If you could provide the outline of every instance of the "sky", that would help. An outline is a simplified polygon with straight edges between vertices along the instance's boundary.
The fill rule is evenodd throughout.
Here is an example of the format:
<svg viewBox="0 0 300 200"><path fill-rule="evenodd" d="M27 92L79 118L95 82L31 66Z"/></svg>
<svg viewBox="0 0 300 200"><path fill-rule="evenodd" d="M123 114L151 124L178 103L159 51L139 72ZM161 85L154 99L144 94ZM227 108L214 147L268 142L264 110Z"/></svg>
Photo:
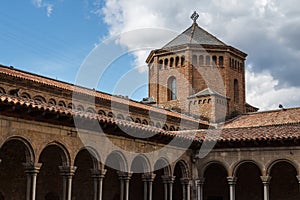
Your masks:
<svg viewBox="0 0 300 200"><path fill-rule="evenodd" d="M300 106L300 2L296 0L253 0L249 1L227 0L153 0L149 1L133 0L2 0L0 8L0 63L9 66L67 82L84 85L104 92L123 95L138 100L147 96L147 69L145 61L150 50L160 48L191 25L190 15L196 10L199 14L198 24L227 44L235 47L248 54L246 65L246 82L247 102L263 110L277 109L280 104L287 108ZM93 68L86 73L86 68L93 62Z"/></svg>

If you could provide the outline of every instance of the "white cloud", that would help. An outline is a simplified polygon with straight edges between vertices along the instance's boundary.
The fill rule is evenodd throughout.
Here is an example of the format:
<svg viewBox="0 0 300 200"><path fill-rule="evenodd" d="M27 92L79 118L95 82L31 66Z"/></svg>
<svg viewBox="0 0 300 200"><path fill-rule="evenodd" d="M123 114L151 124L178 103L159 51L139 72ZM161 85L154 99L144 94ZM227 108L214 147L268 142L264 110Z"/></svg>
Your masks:
<svg viewBox="0 0 300 200"><path fill-rule="evenodd" d="M299 90L300 84L298 77L300 73L300 69L297 65L300 61L300 50L299 27L300 12L299 12L300 1L294 0L260 0L248 1L226 0L189 0L185 1L179 0L156 0L146 1L134 0L130 1L124 0L106 0L104 6L98 8L93 11L104 19L102 20L109 26L109 33L108 37L121 33L138 29L149 28L158 28L174 32L178 34L190 26L192 22L189 17L195 9L199 14L198 24L228 44L236 47L248 53L249 55L247 61L252 67L247 76L248 80L248 98L249 102L263 109L276 108L279 103L289 106L297 105L300 100ZM167 34L161 35L153 32L138 34L133 37L120 37L118 43L125 48L132 49L140 48L144 46L160 48L173 37ZM146 51L134 51L133 55L135 59L133 63L134 67L141 66L145 66L145 60L150 50ZM141 73L146 70L141 68Z"/></svg>
<svg viewBox="0 0 300 200"><path fill-rule="evenodd" d="M281 104L285 107L292 107L299 106L300 94L300 88L294 87L283 87L279 89L276 89L278 85L279 81L275 79L267 70L261 73L257 73L253 72L251 66L248 66L248 68L246 71L247 99L248 103L249 103L260 108L260 110L278 109L278 105Z"/></svg>
<svg viewBox="0 0 300 200"><path fill-rule="evenodd" d="M46 9L46 13L48 17L50 17L52 13L53 9L53 4L48 3L42 0L32 0L32 3L38 8L44 8Z"/></svg>

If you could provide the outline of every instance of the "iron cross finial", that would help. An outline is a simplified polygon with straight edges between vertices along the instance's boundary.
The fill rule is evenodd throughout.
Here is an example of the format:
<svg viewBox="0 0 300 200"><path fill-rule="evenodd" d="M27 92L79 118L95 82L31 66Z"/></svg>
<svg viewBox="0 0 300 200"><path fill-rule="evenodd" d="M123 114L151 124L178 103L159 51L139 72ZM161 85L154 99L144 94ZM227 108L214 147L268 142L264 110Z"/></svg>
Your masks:
<svg viewBox="0 0 300 200"><path fill-rule="evenodd" d="M195 24L197 20L199 16L199 15L195 10L191 16L191 18L194 22Z"/></svg>

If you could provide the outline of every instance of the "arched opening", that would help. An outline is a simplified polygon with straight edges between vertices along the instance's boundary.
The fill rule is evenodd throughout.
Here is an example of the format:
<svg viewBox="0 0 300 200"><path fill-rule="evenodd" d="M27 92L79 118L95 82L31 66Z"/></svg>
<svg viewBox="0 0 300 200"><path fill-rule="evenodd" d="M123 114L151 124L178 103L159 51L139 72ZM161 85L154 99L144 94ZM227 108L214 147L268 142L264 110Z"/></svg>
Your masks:
<svg viewBox="0 0 300 200"><path fill-rule="evenodd" d="M164 68L167 69L168 67L168 63L169 65L167 57L165 60L164 58Z"/></svg>
<svg viewBox="0 0 300 200"><path fill-rule="evenodd" d="M186 198L183 196L187 194L184 194L182 183L182 178L187 178L187 174L184 173L187 171L187 170L183 162L179 161L180 162L177 162L175 166L173 175L175 176L174 184L173 195L173 200L181 200Z"/></svg>
<svg viewBox="0 0 300 200"><path fill-rule="evenodd" d="M42 103L46 103L46 99L43 97L39 95L37 97L36 95L33 99L37 102Z"/></svg>
<svg viewBox="0 0 300 200"><path fill-rule="evenodd" d="M171 68L174 67L174 58L172 58L174 57L170 58L170 66Z"/></svg>
<svg viewBox="0 0 300 200"><path fill-rule="evenodd" d="M96 113L95 109L91 107L88 107L86 110L86 112L92 113Z"/></svg>
<svg viewBox="0 0 300 200"><path fill-rule="evenodd" d="M217 64L217 56L214 56L212 57L213 65L214 66L218 65Z"/></svg>
<svg viewBox="0 0 300 200"><path fill-rule="evenodd" d="M29 99L31 98L29 94L25 92L24 92L20 95L22 98Z"/></svg>
<svg viewBox="0 0 300 200"><path fill-rule="evenodd" d="M29 162L34 159L29 157L29 150L25 144L21 141L16 139L12 139L3 144L0 150L0 159L1 157L0 169L1 173L0 174L0 192L2 195L3 199L12 199L25 200L26 192L26 176L24 167L23 163Z"/></svg>
<svg viewBox="0 0 300 200"><path fill-rule="evenodd" d="M239 103L239 89L238 80L236 79L234 79L234 101L235 103Z"/></svg>
<svg viewBox="0 0 300 200"><path fill-rule="evenodd" d="M163 60L159 60L159 69L161 70L163 67L162 68L163 64Z"/></svg>
<svg viewBox="0 0 300 200"><path fill-rule="evenodd" d="M83 149L77 154L75 160L75 164L73 164L77 167L73 180L73 184L72 193L73 191L72 198L75 199L93 199L94 193L94 187L91 170L93 169L96 164L97 160L87 149Z"/></svg>
<svg viewBox="0 0 300 200"><path fill-rule="evenodd" d="M44 149L40 155L39 159L39 163L43 163L42 164L37 180L37 199L45 199L47 198L53 200L63 199L63 178L61 174L60 173L59 167L62 166L66 166L68 162L67 160L67 156L64 151L60 146L54 144L48 146Z"/></svg>
<svg viewBox="0 0 300 200"><path fill-rule="evenodd" d="M206 57L206 65L209 66L210 64L210 56L208 54Z"/></svg>
<svg viewBox="0 0 300 200"><path fill-rule="evenodd" d="M192 57L192 63L193 67L196 67L197 65L197 57L198 56L194 55Z"/></svg>
<svg viewBox="0 0 300 200"><path fill-rule="evenodd" d="M177 87L176 78L174 77L170 77L168 81L168 100L176 100L177 98Z"/></svg>
<svg viewBox="0 0 300 200"><path fill-rule="evenodd" d="M78 111L84 111L84 107L82 105L78 105L77 108Z"/></svg>
<svg viewBox="0 0 300 200"><path fill-rule="evenodd" d="M204 183L203 188L203 192L204 200L228 200L229 198L229 187L227 181L227 172L225 168L219 164L215 163L211 163L206 169L204 173L205 182Z"/></svg>
<svg viewBox="0 0 300 200"><path fill-rule="evenodd" d="M66 107L66 103L63 101L59 101L58 104L59 105L57 106Z"/></svg>
<svg viewBox="0 0 300 200"><path fill-rule="evenodd" d="M219 58L219 65L221 68L224 64L224 58L225 57L221 56Z"/></svg>
<svg viewBox="0 0 300 200"><path fill-rule="evenodd" d="M48 104L52 105L53 106L57 105L56 104L56 103L55 99L51 98L50 100L49 98Z"/></svg>
<svg viewBox="0 0 300 200"><path fill-rule="evenodd" d="M237 179L236 186L236 199L251 200L263 200L263 185L260 177L261 175L260 169L259 169L257 165L251 162L245 162L238 167L236 175Z"/></svg>
<svg viewBox="0 0 300 200"><path fill-rule="evenodd" d="M175 61L175 66L178 67L179 63L179 58L180 57L176 56Z"/></svg>
<svg viewBox="0 0 300 200"><path fill-rule="evenodd" d="M296 177L297 176L297 172L294 166L289 163L285 161L281 161L272 166L270 174L271 178L270 183L270 199L275 200L293 200L300 199L299 185L298 181Z"/></svg>
<svg viewBox="0 0 300 200"><path fill-rule="evenodd" d="M204 59L203 55L200 55L199 58L199 64L200 66L204 65Z"/></svg>
<svg viewBox="0 0 300 200"><path fill-rule="evenodd" d="M120 153L116 152L112 152L107 158L105 164L106 174L103 181L103 199L108 200L116 200L120 199L120 194L121 192L120 187L120 182L118 174L119 171L125 171L126 169L125 164L126 166L125 161L123 157Z"/></svg>
<svg viewBox="0 0 300 200"><path fill-rule="evenodd" d="M184 66L185 64L185 56L181 56L181 66Z"/></svg>
<svg viewBox="0 0 300 200"><path fill-rule="evenodd" d="M168 194L168 191L165 195L165 188L167 185L165 186L163 180L163 176L170 176L169 164L168 163L165 159L160 159L155 163L154 168L155 172L154 170L155 177L153 183L153 199L158 200L164 200L164 196Z"/></svg>
<svg viewBox="0 0 300 200"><path fill-rule="evenodd" d="M147 167L147 163L144 157L140 156L136 156L132 162L131 168L131 172L133 172L130 182L130 190L129 195L130 193L129 199L132 200L139 200L143 199L144 193L144 184L142 178L143 173L144 173L148 170Z"/></svg>

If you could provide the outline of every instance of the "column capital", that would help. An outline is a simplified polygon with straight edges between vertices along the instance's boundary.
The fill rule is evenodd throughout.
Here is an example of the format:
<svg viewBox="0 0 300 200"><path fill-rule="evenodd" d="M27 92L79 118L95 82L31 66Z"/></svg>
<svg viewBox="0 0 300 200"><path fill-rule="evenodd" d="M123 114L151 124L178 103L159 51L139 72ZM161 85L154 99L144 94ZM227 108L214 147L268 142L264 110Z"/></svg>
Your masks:
<svg viewBox="0 0 300 200"><path fill-rule="evenodd" d="M191 180L187 177L182 178L180 180L181 184L188 185L192 184L191 183Z"/></svg>
<svg viewBox="0 0 300 200"><path fill-rule="evenodd" d="M23 163L23 165L25 169L25 173L30 174L40 173L39 172L39 171L42 165L42 163L33 163L29 162L31 163Z"/></svg>
<svg viewBox="0 0 300 200"><path fill-rule="evenodd" d="M107 171L106 169L91 169L90 171L92 175L92 178L104 178L105 175Z"/></svg>
<svg viewBox="0 0 300 200"><path fill-rule="evenodd" d="M270 180L271 180L271 176L267 176L269 175L265 176L260 176L261 179L263 184L269 184Z"/></svg>
<svg viewBox="0 0 300 200"><path fill-rule="evenodd" d="M299 183L300 183L300 175L297 175L296 177Z"/></svg>
<svg viewBox="0 0 300 200"><path fill-rule="evenodd" d="M156 175L157 174L151 173L145 173L143 174L142 175L142 179L143 181L152 182L154 179Z"/></svg>
<svg viewBox="0 0 300 200"><path fill-rule="evenodd" d="M173 176L163 175L162 177L161 175L163 182L164 183L173 183L175 179L175 176Z"/></svg>
<svg viewBox="0 0 300 200"><path fill-rule="evenodd" d="M203 185L205 181L205 178L201 177L202 178L199 178L195 180L197 186L198 185Z"/></svg>
<svg viewBox="0 0 300 200"><path fill-rule="evenodd" d="M63 176L72 176L74 175L77 168L76 166L59 166L60 174Z"/></svg>
<svg viewBox="0 0 300 200"><path fill-rule="evenodd" d="M120 180L130 180L131 176L132 176L132 172L127 172L117 171L117 173L119 177Z"/></svg>
<svg viewBox="0 0 300 200"><path fill-rule="evenodd" d="M231 185L235 185L237 180L237 178L233 176L228 176L230 177L227 177L228 184Z"/></svg>

